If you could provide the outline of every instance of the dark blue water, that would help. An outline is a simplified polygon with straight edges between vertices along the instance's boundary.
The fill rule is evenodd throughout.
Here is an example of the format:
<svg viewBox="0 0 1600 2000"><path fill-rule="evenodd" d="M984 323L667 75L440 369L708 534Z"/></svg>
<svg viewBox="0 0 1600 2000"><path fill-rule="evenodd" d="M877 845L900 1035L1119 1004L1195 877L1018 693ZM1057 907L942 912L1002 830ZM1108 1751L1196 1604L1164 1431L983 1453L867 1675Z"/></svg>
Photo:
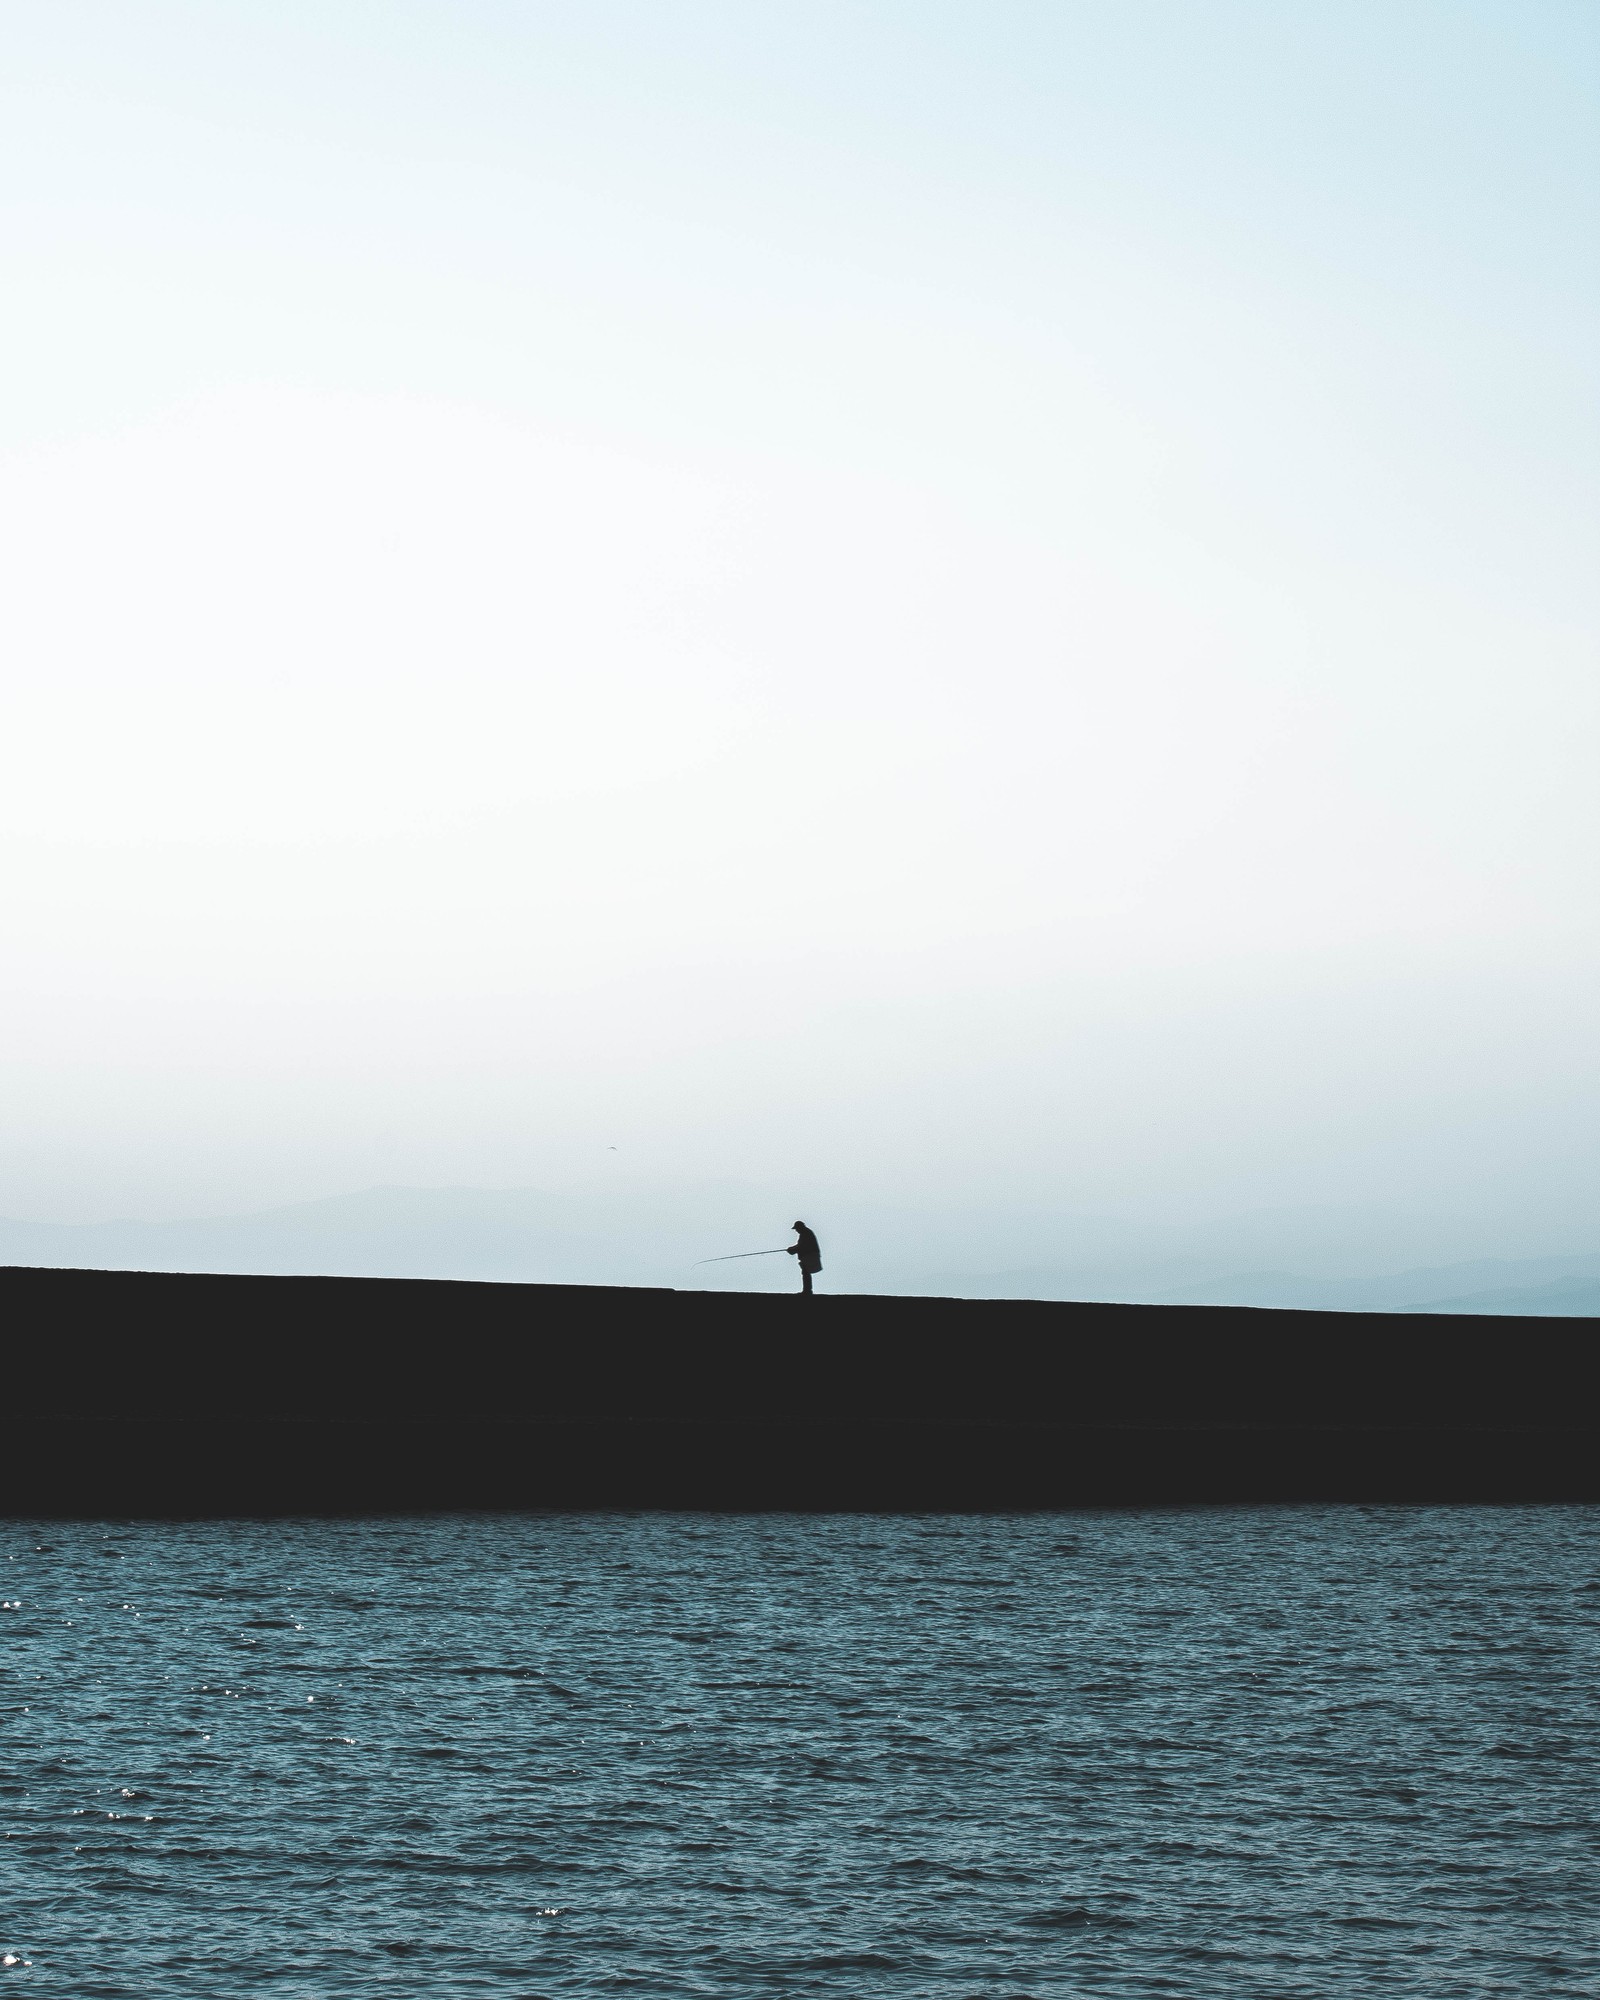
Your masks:
<svg viewBox="0 0 1600 2000"><path fill-rule="evenodd" d="M183 1525L0 1524L1 1984L60 2000L100 1996L805 1995L1519 1995L1600 1993L1600 1509L1256 1511L973 1518L595 1516Z"/></svg>

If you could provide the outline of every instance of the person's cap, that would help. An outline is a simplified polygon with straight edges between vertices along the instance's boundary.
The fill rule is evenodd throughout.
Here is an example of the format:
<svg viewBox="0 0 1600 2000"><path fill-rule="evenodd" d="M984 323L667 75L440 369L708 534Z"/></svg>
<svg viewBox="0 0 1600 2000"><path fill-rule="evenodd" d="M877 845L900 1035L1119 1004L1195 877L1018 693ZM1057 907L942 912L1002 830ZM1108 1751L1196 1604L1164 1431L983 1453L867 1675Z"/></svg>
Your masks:
<svg viewBox="0 0 1600 2000"><path fill-rule="evenodd" d="M797 1230L803 1229L807 1226L801 1221L797 1221L791 1224L791 1227Z"/></svg>

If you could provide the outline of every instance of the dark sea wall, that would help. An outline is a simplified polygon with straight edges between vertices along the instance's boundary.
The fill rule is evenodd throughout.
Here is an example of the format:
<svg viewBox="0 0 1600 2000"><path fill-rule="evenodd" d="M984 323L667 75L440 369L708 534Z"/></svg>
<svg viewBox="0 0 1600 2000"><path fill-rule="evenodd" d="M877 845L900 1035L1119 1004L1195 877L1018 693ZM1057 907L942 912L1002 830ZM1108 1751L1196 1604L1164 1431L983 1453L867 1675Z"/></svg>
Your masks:
<svg viewBox="0 0 1600 2000"><path fill-rule="evenodd" d="M1600 1322L829 1296L783 1296L365 1279L245 1277L0 1269L0 1354L6 1390L0 1509L9 1516L362 1512L495 1508L940 1509L1279 1501L1600 1501Z"/></svg>

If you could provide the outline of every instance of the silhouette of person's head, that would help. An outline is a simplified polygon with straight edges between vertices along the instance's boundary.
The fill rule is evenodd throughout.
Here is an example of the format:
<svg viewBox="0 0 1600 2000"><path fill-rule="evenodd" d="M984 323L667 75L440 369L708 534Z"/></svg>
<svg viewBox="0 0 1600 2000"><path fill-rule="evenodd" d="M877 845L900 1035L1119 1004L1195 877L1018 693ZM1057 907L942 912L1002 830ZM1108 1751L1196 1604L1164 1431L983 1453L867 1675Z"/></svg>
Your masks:
<svg viewBox="0 0 1600 2000"><path fill-rule="evenodd" d="M802 1221L796 1221L790 1226L797 1231L802 1230L807 1226Z"/></svg>

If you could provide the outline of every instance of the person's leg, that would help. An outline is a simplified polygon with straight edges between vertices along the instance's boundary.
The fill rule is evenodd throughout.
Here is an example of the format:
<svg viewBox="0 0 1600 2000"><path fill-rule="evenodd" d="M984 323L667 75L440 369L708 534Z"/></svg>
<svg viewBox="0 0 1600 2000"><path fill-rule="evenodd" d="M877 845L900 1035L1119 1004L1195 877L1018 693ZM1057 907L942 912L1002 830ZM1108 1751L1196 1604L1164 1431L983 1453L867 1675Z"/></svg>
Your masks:
<svg viewBox="0 0 1600 2000"><path fill-rule="evenodd" d="M803 1295L811 1296L813 1292L812 1274L809 1269L802 1268L802 1287Z"/></svg>

